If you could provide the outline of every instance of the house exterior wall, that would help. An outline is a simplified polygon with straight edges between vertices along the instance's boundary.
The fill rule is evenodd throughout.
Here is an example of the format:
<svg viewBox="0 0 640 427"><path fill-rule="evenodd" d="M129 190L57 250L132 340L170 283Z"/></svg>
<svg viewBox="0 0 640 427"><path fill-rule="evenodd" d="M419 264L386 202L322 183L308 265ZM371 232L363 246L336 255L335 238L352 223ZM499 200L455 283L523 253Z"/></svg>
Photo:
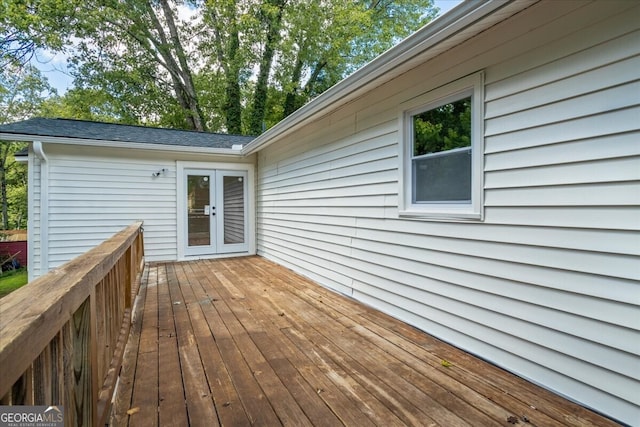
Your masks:
<svg viewBox="0 0 640 427"><path fill-rule="evenodd" d="M49 144L43 144L48 161L48 177L42 182L39 176L34 176L34 207L32 219L33 227L34 261L39 268L41 253L39 246L42 241L40 222L39 184L45 181L48 189L48 269L55 268L92 248L133 222L144 220L145 260L150 261L177 260L177 196L176 161L197 161L203 164L210 162L254 162L255 158L233 158L210 155L173 153L169 154L156 152ZM162 169L167 169L157 177L151 176ZM36 269L33 276L42 275L42 270ZM36 162L34 170L41 171Z"/></svg>
<svg viewBox="0 0 640 427"><path fill-rule="evenodd" d="M258 152L258 253L295 270L332 289L350 295L483 358L616 419L631 424L640 423L640 244L640 165L638 83L640 64L639 6L637 2L560 2L542 1L401 76ZM399 216L399 105L419 95L480 70L485 71L484 220L463 222L418 220Z"/></svg>

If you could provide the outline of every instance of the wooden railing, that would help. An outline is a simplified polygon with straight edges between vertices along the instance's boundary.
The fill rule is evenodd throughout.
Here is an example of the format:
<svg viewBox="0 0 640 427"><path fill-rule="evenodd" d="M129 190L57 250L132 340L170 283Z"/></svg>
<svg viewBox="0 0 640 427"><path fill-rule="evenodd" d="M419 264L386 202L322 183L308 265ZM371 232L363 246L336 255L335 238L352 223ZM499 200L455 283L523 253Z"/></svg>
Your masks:
<svg viewBox="0 0 640 427"><path fill-rule="evenodd" d="M6 405L63 405L65 425L99 426L106 423L131 323L132 289L139 277L143 260L143 246L142 223L135 223L93 249L30 283L0 300L0 403Z"/></svg>

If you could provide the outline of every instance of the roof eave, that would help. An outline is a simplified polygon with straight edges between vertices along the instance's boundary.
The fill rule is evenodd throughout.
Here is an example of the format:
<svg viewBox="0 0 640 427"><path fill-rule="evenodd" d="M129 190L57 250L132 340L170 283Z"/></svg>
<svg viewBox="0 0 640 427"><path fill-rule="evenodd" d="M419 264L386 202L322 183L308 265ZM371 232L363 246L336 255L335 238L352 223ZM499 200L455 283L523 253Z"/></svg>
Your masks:
<svg viewBox="0 0 640 427"><path fill-rule="evenodd" d="M510 3L518 3L523 9L537 0L477 0L464 2L447 13L436 19L424 27L338 83L287 117L245 146L241 153L246 155L251 154L264 148L296 130L319 113L326 112L326 108L334 109L351 101L361 95L361 91L373 83L380 85L393 78L399 73L388 75L390 70L399 68L418 55L432 48L462 30L471 26L486 16ZM407 69L411 69L414 65L408 64Z"/></svg>
<svg viewBox="0 0 640 427"><path fill-rule="evenodd" d="M128 149L151 150L161 152L174 152L204 154L227 156L242 157L242 150L227 148L185 146L151 143L143 143L120 141L62 137L22 134L4 133L0 132L0 140L17 141L26 141L28 142L39 141L43 143L50 143L70 145L76 145Z"/></svg>

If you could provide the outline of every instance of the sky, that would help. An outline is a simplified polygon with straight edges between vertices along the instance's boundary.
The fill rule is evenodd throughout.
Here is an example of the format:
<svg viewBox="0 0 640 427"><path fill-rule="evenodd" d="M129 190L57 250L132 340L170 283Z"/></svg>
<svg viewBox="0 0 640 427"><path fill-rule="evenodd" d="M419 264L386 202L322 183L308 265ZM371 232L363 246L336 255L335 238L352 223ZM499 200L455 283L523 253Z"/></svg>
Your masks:
<svg viewBox="0 0 640 427"><path fill-rule="evenodd" d="M440 15L450 10L459 4L463 2L463 0L434 0L434 5L440 9Z"/></svg>
<svg viewBox="0 0 640 427"><path fill-rule="evenodd" d="M59 95L63 95L67 90L73 86L73 78L69 75L67 65L67 57L62 53L55 54L48 52L39 51L32 60L31 63L39 69L49 80L49 84L57 90ZM440 16L464 1L462 0L434 0L434 5L440 9Z"/></svg>

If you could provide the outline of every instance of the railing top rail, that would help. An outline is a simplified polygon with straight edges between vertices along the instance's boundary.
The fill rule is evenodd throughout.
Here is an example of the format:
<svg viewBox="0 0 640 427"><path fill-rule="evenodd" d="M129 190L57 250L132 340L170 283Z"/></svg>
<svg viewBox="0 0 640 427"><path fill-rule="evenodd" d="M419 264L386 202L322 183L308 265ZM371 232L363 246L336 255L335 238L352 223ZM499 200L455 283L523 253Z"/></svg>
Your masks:
<svg viewBox="0 0 640 427"><path fill-rule="evenodd" d="M96 285L125 253L142 231L142 222L136 222L94 248L31 282L0 300L0 366L2 370L0 377L0 394L7 390L28 367L93 291Z"/></svg>

